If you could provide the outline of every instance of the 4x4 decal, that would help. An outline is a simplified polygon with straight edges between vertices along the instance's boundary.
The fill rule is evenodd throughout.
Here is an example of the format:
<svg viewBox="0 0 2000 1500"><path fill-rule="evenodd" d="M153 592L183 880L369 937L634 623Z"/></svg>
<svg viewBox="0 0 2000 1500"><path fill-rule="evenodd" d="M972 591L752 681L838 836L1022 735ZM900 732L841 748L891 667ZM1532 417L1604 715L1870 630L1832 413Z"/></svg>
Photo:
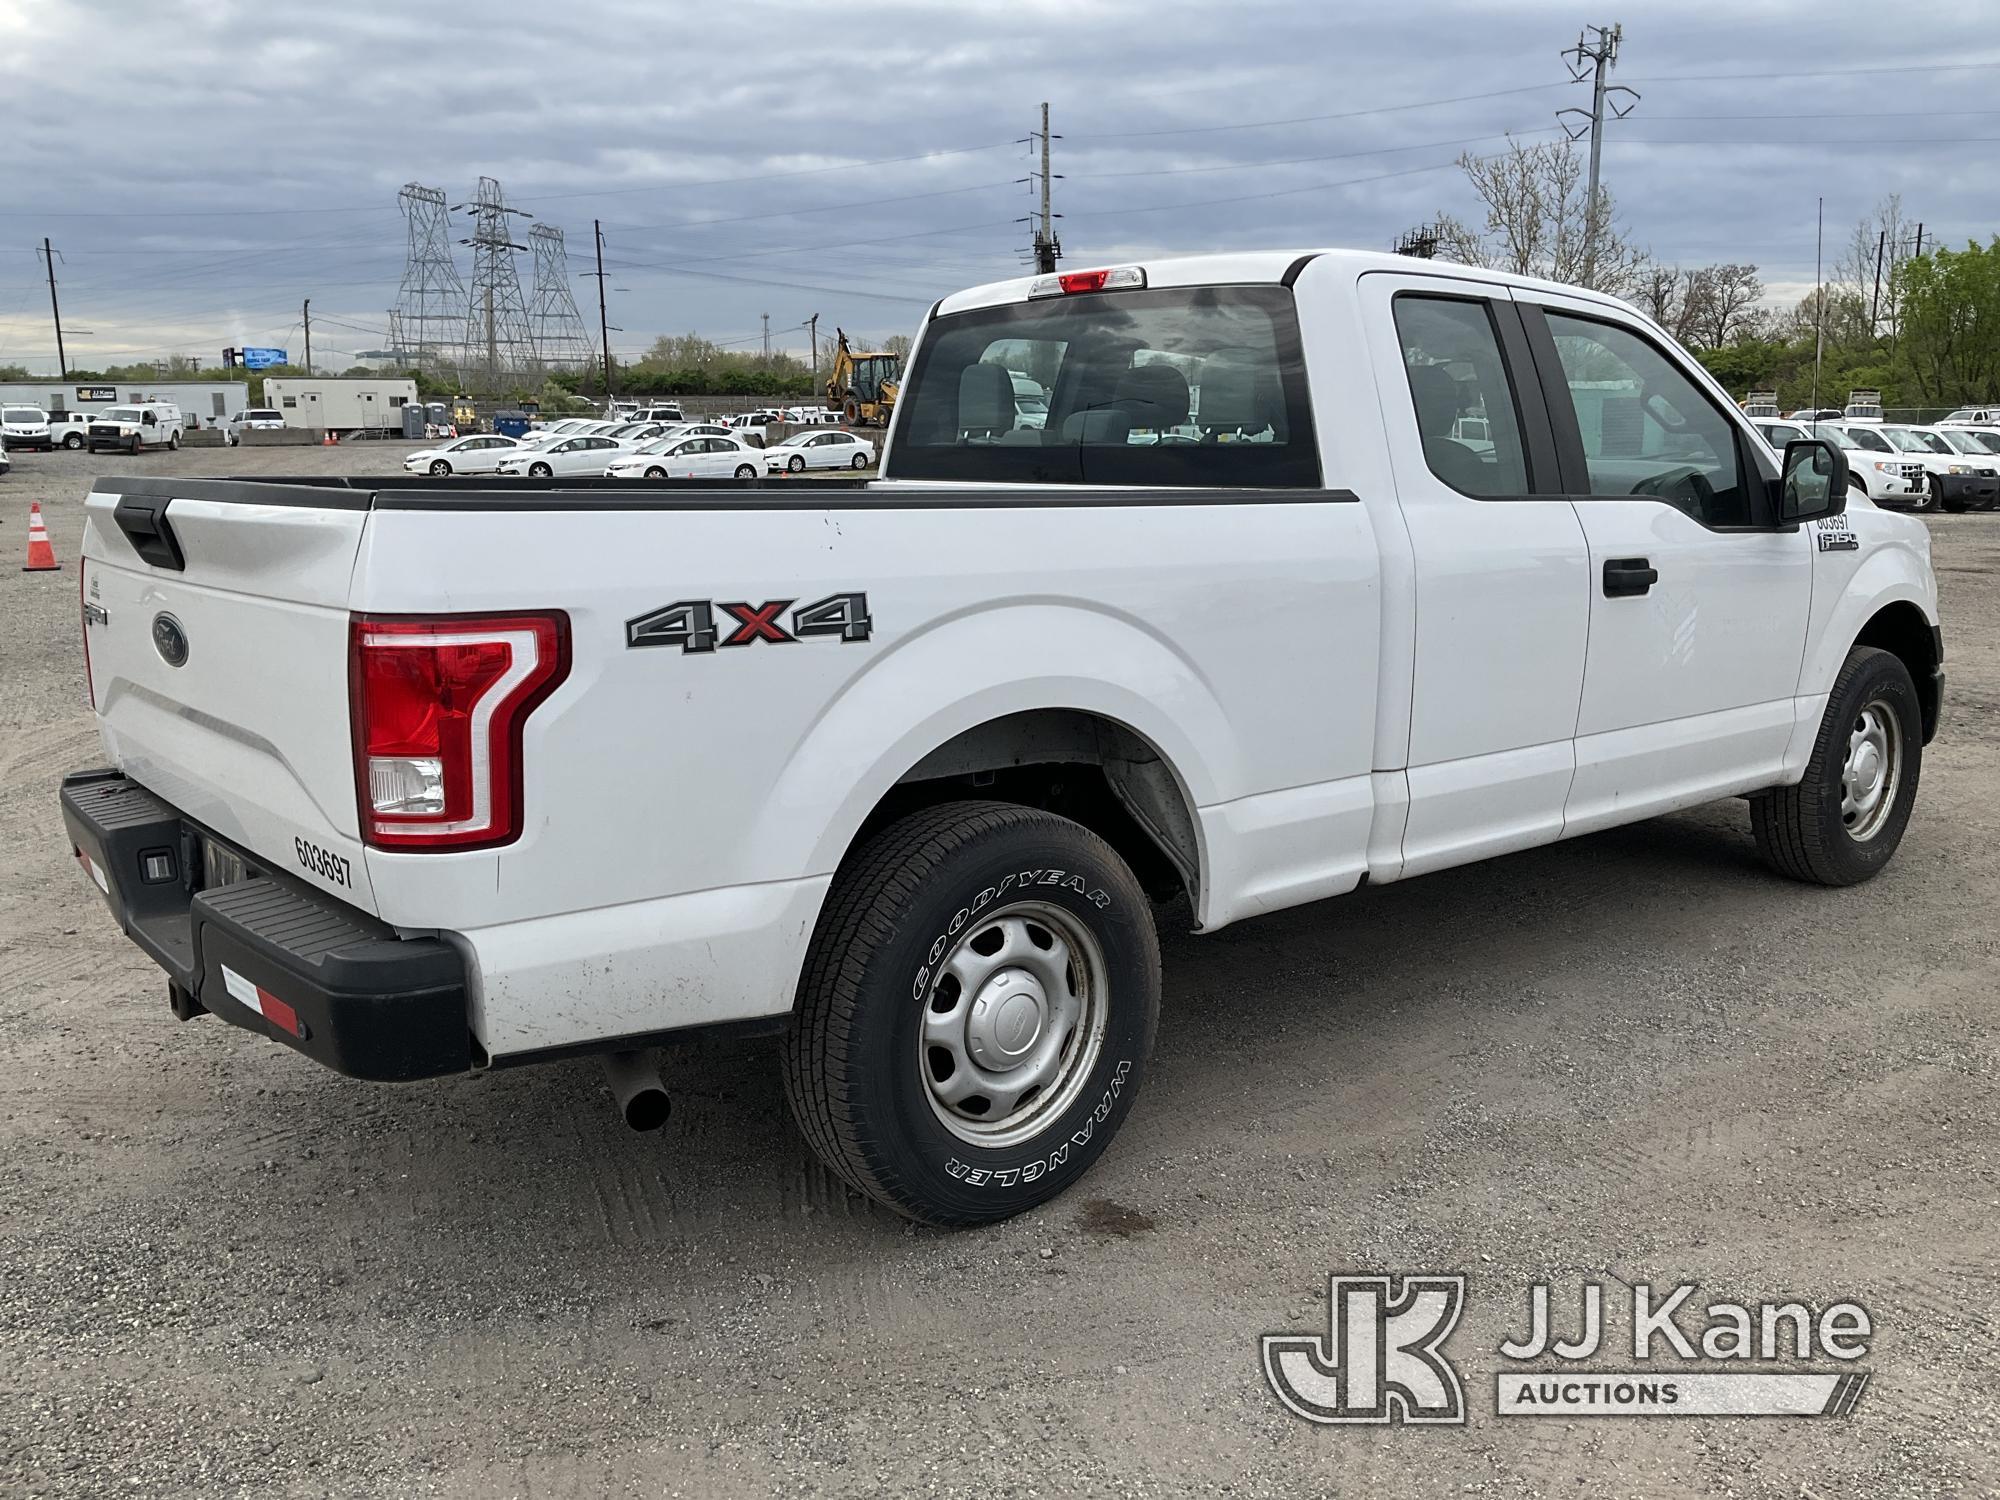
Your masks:
<svg viewBox="0 0 2000 1500"><path fill-rule="evenodd" d="M709 653L720 647L743 647L761 641L784 645L815 637L832 636L846 643L868 641L873 627L865 592L838 593L794 609L792 599L769 600L755 605L745 601L682 600L626 621L627 648L677 646L685 653ZM790 608L790 629L779 619ZM718 627L718 615L725 617Z"/></svg>

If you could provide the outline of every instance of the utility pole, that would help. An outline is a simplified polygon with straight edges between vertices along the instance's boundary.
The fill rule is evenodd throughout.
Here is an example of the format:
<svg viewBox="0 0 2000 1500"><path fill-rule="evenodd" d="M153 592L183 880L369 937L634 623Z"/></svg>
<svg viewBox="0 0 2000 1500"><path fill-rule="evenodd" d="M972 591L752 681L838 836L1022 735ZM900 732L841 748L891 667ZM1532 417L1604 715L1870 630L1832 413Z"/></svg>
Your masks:
<svg viewBox="0 0 2000 1500"><path fill-rule="evenodd" d="M59 305L53 268L53 253L49 238L44 237L43 253L47 268L55 335L58 348L59 366L62 380L67 380L68 376Z"/></svg>
<svg viewBox="0 0 2000 1500"><path fill-rule="evenodd" d="M768 367L771 357L770 335L769 324L769 314L766 312L761 314L762 326L762 361Z"/></svg>
<svg viewBox="0 0 2000 1500"><path fill-rule="evenodd" d="M309 377L312 372L312 365L310 323L310 298L304 300L302 308L302 320L304 332L304 368Z"/></svg>
<svg viewBox="0 0 2000 1500"><path fill-rule="evenodd" d="M1824 342L1825 300L1822 279L1823 251L1824 201L1823 196L1818 199L1818 224L1816 237L1815 288L1815 321L1816 325L1815 358L1811 407L1816 412L1820 404L1820 382Z"/></svg>
<svg viewBox="0 0 2000 1500"><path fill-rule="evenodd" d="M1871 340L1876 337L1879 312L1884 251L1886 247L1886 227L1878 233L1878 248L1874 276L1874 286L1871 304L1870 334Z"/></svg>
<svg viewBox="0 0 2000 1500"><path fill-rule="evenodd" d="M593 220L597 268L594 274L598 283L600 318L606 406L607 411L612 398L612 356L608 337L609 329L606 305L603 259L603 238L600 220Z"/></svg>
<svg viewBox="0 0 2000 1500"><path fill-rule="evenodd" d="M1558 112L1558 118L1572 142L1588 132L1590 145L1584 231L1583 284L1594 287L1599 240L1605 217L1600 195L1602 138L1608 98L1613 118L1623 119L1637 103L1641 95L1623 86L1607 86L1607 77L1617 59L1623 25L1585 27L1575 47L1561 54L1571 68L1573 82L1591 77L1593 85L1593 103L1588 113L1572 107ZM1572 125L1564 116L1578 117Z"/></svg>
<svg viewBox="0 0 2000 1500"><path fill-rule="evenodd" d="M1060 178L1051 172L1051 140L1058 138L1050 134L1049 104L1045 102L1040 105L1041 121L1040 130L1023 139L1023 143L1039 143L1039 170L1033 177L1020 179L1023 183L1038 182L1040 202L1038 218L1021 221L1036 224L1031 252L1037 272L1043 274L1052 273L1062 253L1060 243L1053 229L1053 219L1059 216L1052 212L1052 182Z"/></svg>
<svg viewBox="0 0 2000 1500"><path fill-rule="evenodd" d="M817 377L817 325L819 314L815 313L808 319L812 390L816 403L820 396L819 383Z"/></svg>
<svg viewBox="0 0 2000 1500"><path fill-rule="evenodd" d="M1922 248L1924 236L1924 222L1919 221L1915 230L1913 256L1920 259L1923 253Z"/></svg>

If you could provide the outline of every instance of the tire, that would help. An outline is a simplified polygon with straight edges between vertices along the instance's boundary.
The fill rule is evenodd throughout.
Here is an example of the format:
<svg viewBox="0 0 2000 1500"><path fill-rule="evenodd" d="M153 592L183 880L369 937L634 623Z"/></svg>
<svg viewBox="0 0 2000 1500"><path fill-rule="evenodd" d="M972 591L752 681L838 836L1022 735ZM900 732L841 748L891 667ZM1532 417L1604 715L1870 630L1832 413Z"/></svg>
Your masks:
<svg viewBox="0 0 2000 1500"><path fill-rule="evenodd" d="M743 464L736 467L734 471L734 477L740 481L747 481L754 480L757 476L757 472L754 466L747 464Z"/></svg>
<svg viewBox="0 0 2000 1500"><path fill-rule="evenodd" d="M1945 500L1940 502L1942 508L1946 513L1963 514L1968 508L1965 502L1961 500Z"/></svg>
<svg viewBox="0 0 2000 1500"><path fill-rule="evenodd" d="M666 471L662 468L656 466L645 469L644 478L651 480L662 480L666 478Z"/></svg>
<svg viewBox="0 0 2000 1500"><path fill-rule="evenodd" d="M804 471L806 464L802 455L794 454L788 459L787 466L789 472L796 474Z"/></svg>
<svg viewBox="0 0 2000 1500"><path fill-rule="evenodd" d="M1773 870L1798 880L1830 886L1854 885L1877 874L1895 853L1912 811L1920 778L1923 743L1922 711L1915 685L1901 659L1879 648L1855 646L1837 674L1804 777L1797 785L1770 789L1751 798L1752 825L1759 851ZM1863 743L1878 745L1879 796L1860 810L1843 810L1849 784L1856 771L1854 761Z"/></svg>
<svg viewBox="0 0 2000 1500"><path fill-rule="evenodd" d="M181 445L180 433L176 432L169 435L168 447L170 451L178 451Z"/></svg>
<svg viewBox="0 0 2000 1500"><path fill-rule="evenodd" d="M1161 969L1151 907L1125 862L1093 832L1054 814L1004 803L963 800L926 809L887 825L850 852L834 878L810 946L783 1055L787 1096L802 1133L823 1162L855 1188L907 1217L942 1228L1008 1219L1065 1190L1102 1154L1131 1108L1155 1037ZM994 1026L1024 1015L1035 1029L1019 1068L987 1073L972 1064L975 1006ZM1025 1077L1032 1068L1042 1079L1007 1116L974 1119L982 1085ZM1059 946L1073 957L1054 981L1032 969ZM955 1077L971 1088L960 1110L939 1095ZM948 971L961 963L977 976L973 995ZM1000 959L1011 952L1027 960L1018 968ZM983 1046L1003 1045L989 1029ZM980 952L995 933L1002 946Z"/></svg>
<svg viewBox="0 0 2000 1500"><path fill-rule="evenodd" d="M433 477L446 477L452 474L452 467L447 460L435 459L428 466L428 473Z"/></svg>
<svg viewBox="0 0 2000 1500"><path fill-rule="evenodd" d="M551 466L545 463L531 463L527 472L529 477L538 478L553 478Z"/></svg>
<svg viewBox="0 0 2000 1500"><path fill-rule="evenodd" d="M870 461L868 455L858 452L852 458L851 469L858 471L865 469Z"/></svg>
<svg viewBox="0 0 2000 1500"><path fill-rule="evenodd" d="M83 439L75 434L69 434L63 441L63 445L66 450L75 451L82 449L84 445Z"/></svg>
<svg viewBox="0 0 2000 1500"><path fill-rule="evenodd" d="M842 409L842 418L846 425L851 426L861 425L861 413L859 404L856 399L850 397L845 400Z"/></svg>

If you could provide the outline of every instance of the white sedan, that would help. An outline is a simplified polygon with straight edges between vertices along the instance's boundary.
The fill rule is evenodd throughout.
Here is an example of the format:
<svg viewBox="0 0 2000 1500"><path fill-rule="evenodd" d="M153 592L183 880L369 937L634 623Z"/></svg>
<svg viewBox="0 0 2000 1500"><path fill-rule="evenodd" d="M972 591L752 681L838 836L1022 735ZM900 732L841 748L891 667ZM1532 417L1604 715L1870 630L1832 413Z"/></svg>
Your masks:
<svg viewBox="0 0 2000 1500"><path fill-rule="evenodd" d="M876 451L872 444L847 431L824 431L799 434L778 445L766 449L762 455L770 472L783 471L797 473L814 468L864 469L875 461Z"/></svg>
<svg viewBox="0 0 2000 1500"><path fill-rule="evenodd" d="M518 450L504 459L496 471L501 475L545 478L560 475L602 475L611 459L624 451L617 442L606 436L582 435L560 438L553 442Z"/></svg>
<svg viewBox="0 0 2000 1500"><path fill-rule="evenodd" d="M613 459L604 472L612 478L660 480L672 478L732 478L743 480L757 478L762 451L734 436L709 436L668 437L645 445L637 451Z"/></svg>
<svg viewBox="0 0 2000 1500"><path fill-rule="evenodd" d="M457 474L491 474L504 459L519 450L522 444L514 438L500 434L475 434L448 441L435 447L414 452L404 460L405 471L441 477Z"/></svg>

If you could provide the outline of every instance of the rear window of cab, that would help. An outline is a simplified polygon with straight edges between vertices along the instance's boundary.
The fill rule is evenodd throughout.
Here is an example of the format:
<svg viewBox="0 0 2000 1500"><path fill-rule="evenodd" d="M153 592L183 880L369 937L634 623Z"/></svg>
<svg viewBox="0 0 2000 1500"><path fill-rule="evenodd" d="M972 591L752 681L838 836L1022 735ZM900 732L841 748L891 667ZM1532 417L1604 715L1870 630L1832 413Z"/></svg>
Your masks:
<svg viewBox="0 0 2000 1500"><path fill-rule="evenodd" d="M926 330L894 419L891 466L894 478L1163 487L1318 487L1321 481L1292 292L1277 285L1104 291L1054 297L940 316Z"/></svg>

